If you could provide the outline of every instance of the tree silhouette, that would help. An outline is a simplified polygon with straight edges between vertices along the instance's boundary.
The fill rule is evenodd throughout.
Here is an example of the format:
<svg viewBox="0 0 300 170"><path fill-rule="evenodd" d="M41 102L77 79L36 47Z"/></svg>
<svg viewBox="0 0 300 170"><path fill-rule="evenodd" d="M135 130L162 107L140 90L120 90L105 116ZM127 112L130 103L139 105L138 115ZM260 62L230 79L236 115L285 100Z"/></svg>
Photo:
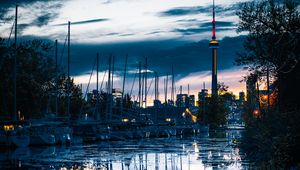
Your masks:
<svg viewBox="0 0 300 170"><path fill-rule="evenodd" d="M300 56L300 45L299 41L300 37L300 15L298 9L298 4L292 0L277 1L271 0L258 1L260 2L255 1L244 3L242 3L237 13L240 19L238 28L238 32L245 31L249 33L244 43L245 52L240 54L236 60L236 64L241 65L247 65L250 71L266 78L267 70L269 70L276 79L275 87L278 89L279 95L279 102L281 110L289 110L297 108L299 109L300 105L298 101L298 98L300 94L299 90L294 90L300 87L300 62L299 64Z"/></svg>
<svg viewBox="0 0 300 170"><path fill-rule="evenodd" d="M54 107L55 105L54 101L55 96L56 76L55 63L53 59L53 47L50 43L39 40L32 40L20 43L17 48L18 52L17 59L17 108L26 118L39 117L44 115L41 113L53 112L55 111ZM5 39L0 39L0 70L1 74L0 87L0 115L8 117L12 116L13 88L13 82L12 78L13 74L13 58L15 54L15 50L12 45L7 45ZM66 98L67 84L66 86L67 79L61 67L59 70L58 89L59 103L59 114L63 116L66 111ZM80 107L83 103L80 87L74 84L73 79L71 82L71 94L72 92L71 101L71 110L72 114L76 114L80 112Z"/></svg>

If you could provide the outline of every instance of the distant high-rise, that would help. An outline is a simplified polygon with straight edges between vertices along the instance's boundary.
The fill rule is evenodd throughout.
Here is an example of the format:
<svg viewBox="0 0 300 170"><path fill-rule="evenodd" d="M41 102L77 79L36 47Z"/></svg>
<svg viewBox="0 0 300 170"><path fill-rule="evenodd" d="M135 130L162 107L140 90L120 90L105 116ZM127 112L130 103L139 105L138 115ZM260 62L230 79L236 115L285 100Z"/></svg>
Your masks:
<svg viewBox="0 0 300 170"><path fill-rule="evenodd" d="M177 94L176 106L179 107L188 107L189 105L189 99L188 94L184 94L180 93L182 94Z"/></svg>
<svg viewBox="0 0 300 170"><path fill-rule="evenodd" d="M189 106L195 106L195 95L189 95Z"/></svg>
<svg viewBox="0 0 300 170"><path fill-rule="evenodd" d="M212 50L212 85L211 89L212 91L212 95L216 95L218 94L217 91L217 48L219 48L219 44L216 38L216 30L215 13L215 4L214 0L213 1L213 12L212 29L212 38L209 44L209 48L213 49Z"/></svg>
<svg viewBox="0 0 300 170"><path fill-rule="evenodd" d="M201 92L198 93L198 97L199 105L202 105L206 97L208 97L208 90L206 89L202 89Z"/></svg>
<svg viewBox="0 0 300 170"><path fill-rule="evenodd" d="M247 100L247 103L249 111L252 112L256 109L259 108L258 102L257 100L258 98L256 86L257 81L257 77L255 76L250 76L252 77L248 77L246 82L247 98L246 96Z"/></svg>
<svg viewBox="0 0 300 170"><path fill-rule="evenodd" d="M239 100L240 102L244 102L245 100L245 92L241 91L243 92L239 92Z"/></svg>

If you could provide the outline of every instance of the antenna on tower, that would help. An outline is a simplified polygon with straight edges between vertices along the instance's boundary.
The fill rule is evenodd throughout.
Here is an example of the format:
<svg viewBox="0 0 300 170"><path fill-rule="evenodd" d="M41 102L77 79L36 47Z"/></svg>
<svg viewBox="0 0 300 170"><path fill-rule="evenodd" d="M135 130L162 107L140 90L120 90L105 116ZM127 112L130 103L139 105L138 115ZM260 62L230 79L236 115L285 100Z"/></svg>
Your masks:
<svg viewBox="0 0 300 170"><path fill-rule="evenodd" d="M216 38L216 28L215 13L215 0L213 0L213 21L212 22L213 28L212 32L213 30L212 35L212 39L215 40Z"/></svg>

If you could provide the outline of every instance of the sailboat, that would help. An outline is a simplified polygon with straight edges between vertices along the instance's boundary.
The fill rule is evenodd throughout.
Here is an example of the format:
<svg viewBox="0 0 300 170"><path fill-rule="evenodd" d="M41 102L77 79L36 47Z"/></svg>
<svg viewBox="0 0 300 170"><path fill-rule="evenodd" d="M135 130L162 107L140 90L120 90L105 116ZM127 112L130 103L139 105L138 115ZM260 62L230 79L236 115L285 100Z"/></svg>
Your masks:
<svg viewBox="0 0 300 170"><path fill-rule="evenodd" d="M0 136L0 145L4 146L15 147L26 147L29 145L30 141L28 127L23 121L6 121L8 122L3 122L1 123Z"/></svg>
<svg viewBox="0 0 300 170"><path fill-rule="evenodd" d="M4 144L6 146L10 146L15 147L13 146L21 147L25 147L29 145L30 139L28 133L27 126L25 125L25 121L21 120L17 120L17 89L16 87L17 83L16 79L17 75L17 54L18 56L17 49L17 27L18 9L18 5L16 5L15 14L15 54L14 61L13 84L13 93L14 97L13 108L13 120L11 121L3 122L1 123L0 132L0 144Z"/></svg>

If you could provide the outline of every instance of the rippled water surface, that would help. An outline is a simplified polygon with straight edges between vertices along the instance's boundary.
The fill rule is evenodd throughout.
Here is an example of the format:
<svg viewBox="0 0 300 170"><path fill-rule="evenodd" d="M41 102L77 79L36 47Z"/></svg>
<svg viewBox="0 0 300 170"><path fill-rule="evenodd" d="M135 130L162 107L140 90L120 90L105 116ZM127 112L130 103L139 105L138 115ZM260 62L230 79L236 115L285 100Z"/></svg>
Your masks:
<svg viewBox="0 0 300 170"><path fill-rule="evenodd" d="M212 132L208 134L204 134L196 136L179 138L181 137L154 139L133 140L123 141L115 141L99 142L94 144L74 145L68 147L64 146L38 147L33 147L13 149L2 149L0 159L0 169L13 168L54 169L90 169L125 170L129 169L136 170L165 170L169 169L176 170L187 169L187 170L216 169L248 169L249 165L248 161L243 159L243 155L240 151L236 143L238 142L241 135L241 130L228 130L226 131Z"/></svg>

